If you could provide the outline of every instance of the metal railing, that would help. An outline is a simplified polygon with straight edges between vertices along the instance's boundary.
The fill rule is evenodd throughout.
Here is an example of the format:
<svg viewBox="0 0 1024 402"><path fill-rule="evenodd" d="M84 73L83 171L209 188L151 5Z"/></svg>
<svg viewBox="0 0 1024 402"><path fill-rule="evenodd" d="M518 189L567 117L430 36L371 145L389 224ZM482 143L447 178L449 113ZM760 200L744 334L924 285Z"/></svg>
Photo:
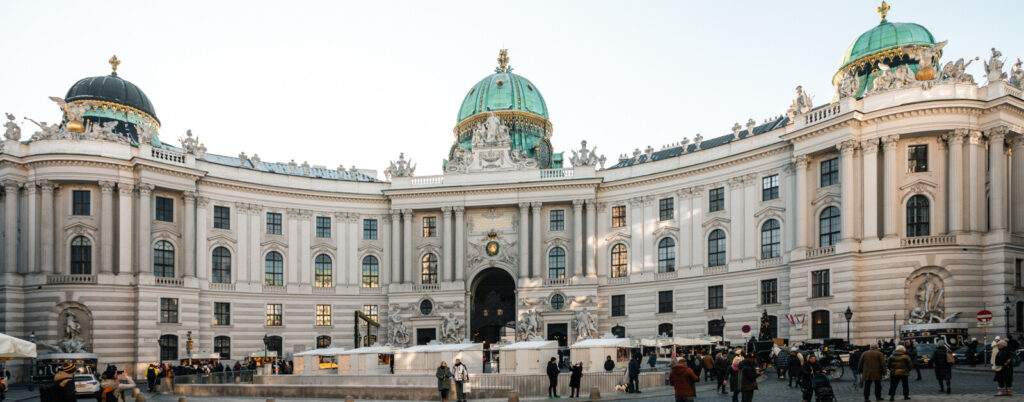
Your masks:
<svg viewBox="0 0 1024 402"><path fill-rule="evenodd" d="M938 235L936 236L926 236L910 237L901 239L901 247L915 247L941 245L951 245L956 244L956 235Z"/></svg>
<svg viewBox="0 0 1024 402"><path fill-rule="evenodd" d="M180 287L184 286L184 280L181 278L177 278L155 277L155 284L161 286L169 286Z"/></svg>
<svg viewBox="0 0 1024 402"><path fill-rule="evenodd" d="M254 374L257 372L253 370L242 370L238 371L212 372L209 374L200 374L178 375L172 377L173 385L192 384L231 384L252 383Z"/></svg>
<svg viewBox="0 0 1024 402"><path fill-rule="evenodd" d="M46 278L46 284L93 284L97 283L97 278L93 275L69 274L60 274L58 275L48 275Z"/></svg>

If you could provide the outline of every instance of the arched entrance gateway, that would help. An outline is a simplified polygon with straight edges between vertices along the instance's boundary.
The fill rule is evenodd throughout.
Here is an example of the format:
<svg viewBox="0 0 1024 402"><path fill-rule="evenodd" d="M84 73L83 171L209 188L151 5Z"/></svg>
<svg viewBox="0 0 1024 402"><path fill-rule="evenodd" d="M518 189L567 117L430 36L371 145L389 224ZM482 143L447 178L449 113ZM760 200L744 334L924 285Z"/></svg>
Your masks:
<svg viewBox="0 0 1024 402"><path fill-rule="evenodd" d="M471 319L470 326L472 342L482 342L489 346L499 341L502 335L502 329L507 327L513 332L516 318L516 286L514 278L504 270L499 268L488 268L483 270L474 278L471 288Z"/></svg>

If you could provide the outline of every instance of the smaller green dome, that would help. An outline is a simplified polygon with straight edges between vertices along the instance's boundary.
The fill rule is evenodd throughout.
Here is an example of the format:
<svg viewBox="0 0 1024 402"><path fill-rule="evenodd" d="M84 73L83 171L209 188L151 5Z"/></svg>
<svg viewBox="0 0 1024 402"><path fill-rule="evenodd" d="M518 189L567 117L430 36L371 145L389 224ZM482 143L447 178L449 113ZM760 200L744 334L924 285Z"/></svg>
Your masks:
<svg viewBox="0 0 1024 402"><path fill-rule="evenodd" d="M862 34L849 46L842 60L839 70L842 70L851 64L864 57L872 55L889 50L912 45L933 46L935 42L933 35L924 27L915 23L893 23L883 20L880 24Z"/></svg>
<svg viewBox="0 0 1024 402"><path fill-rule="evenodd" d="M535 114L545 119L549 118L546 103L536 86L524 77L514 74L510 71L500 71L486 77L473 86L465 97L459 110L457 123L477 114L493 111L520 111Z"/></svg>

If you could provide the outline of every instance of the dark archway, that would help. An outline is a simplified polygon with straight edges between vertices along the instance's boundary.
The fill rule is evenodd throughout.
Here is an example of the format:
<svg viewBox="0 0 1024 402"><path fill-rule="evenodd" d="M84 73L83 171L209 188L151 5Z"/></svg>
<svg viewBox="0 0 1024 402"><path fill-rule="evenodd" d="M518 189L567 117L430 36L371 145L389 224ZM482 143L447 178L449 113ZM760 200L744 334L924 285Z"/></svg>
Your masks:
<svg viewBox="0 0 1024 402"><path fill-rule="evenodd" d="M482 271L474 278L471 288L471 338L473 342L484 342L486 347L499 341L502 335L502 329L510 326L513 332L516 318L516 286L514 278L505 271L499 268L489 268Z"/></svg>

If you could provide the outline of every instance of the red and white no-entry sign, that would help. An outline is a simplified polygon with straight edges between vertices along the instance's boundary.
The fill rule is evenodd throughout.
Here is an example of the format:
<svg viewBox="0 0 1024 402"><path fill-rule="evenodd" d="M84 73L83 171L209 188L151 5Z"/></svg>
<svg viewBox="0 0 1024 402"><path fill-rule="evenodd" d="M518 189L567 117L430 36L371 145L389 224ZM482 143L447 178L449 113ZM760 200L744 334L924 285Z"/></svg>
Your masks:
<svg viewBox="0 0 1024 402"><path fill-rule="evenodd" d="M986 309L982 310L977 313L976 317L979 322L988 322L992 320L993 316L992 312Z"/></svg>

